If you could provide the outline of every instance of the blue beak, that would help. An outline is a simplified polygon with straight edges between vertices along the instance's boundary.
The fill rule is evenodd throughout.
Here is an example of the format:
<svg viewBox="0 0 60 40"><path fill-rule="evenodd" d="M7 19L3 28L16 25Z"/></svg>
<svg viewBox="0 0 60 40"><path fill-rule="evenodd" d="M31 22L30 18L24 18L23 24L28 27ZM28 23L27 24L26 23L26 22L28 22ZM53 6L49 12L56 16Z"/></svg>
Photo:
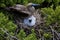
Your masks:
<svg viewBox="0 0 60 40"><path fill-rule="evenodd" d="M32 6L40 6L40 4L32 4Z"/></svg>

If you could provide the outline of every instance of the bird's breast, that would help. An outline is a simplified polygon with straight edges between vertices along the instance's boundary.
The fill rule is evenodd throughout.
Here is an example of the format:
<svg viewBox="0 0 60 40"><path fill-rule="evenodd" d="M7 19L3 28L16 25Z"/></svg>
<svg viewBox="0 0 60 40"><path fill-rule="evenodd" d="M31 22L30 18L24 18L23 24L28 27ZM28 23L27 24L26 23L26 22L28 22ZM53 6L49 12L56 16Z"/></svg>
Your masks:
<svg viewBox="0 0 60 40"><path fill-rule="evenodd" d="M24 24L30 26L34 26L36 22L36 19L33 15L28 18L24 19Z"/></svg>

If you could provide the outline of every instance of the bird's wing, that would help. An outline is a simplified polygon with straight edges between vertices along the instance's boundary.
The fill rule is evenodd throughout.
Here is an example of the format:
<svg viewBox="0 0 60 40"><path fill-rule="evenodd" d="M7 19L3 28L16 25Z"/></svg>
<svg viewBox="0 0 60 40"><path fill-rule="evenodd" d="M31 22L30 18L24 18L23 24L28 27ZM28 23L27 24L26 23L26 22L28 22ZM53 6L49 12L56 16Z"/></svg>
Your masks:
<svg viewBox="0 0 60 40"><path fill-rule="evenodd" d="M31 14L26 7L26 6L18 4L16 5L11 7L5 8L11 11L18 11L18 12L30 15Z"/></svg>

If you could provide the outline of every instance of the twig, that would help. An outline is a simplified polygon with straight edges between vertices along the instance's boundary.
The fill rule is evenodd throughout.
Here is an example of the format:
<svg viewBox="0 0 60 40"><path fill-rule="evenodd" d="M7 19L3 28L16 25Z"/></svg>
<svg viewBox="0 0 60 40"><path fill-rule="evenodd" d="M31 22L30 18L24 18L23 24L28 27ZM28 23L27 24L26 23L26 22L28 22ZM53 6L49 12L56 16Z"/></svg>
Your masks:
<svg viewBox="0 0 60 40"><path fill-rule="evenodd" d="M51 28L53 35L53 40L55 40L54 35L55 34L56 34L58 38L56 39L59 40L60 39L58 34L57 31L52 28L52 26L48 26Z"/></svg>
<svg viewBox="0 0 60 40"><path fill-rule="evenodd" d="M8 30L4 30L3 28L0 28L0 30L2 30L9 38L10 36L10 40L13 39L19 40L14 36L10 35L7 31Z"/></svg>

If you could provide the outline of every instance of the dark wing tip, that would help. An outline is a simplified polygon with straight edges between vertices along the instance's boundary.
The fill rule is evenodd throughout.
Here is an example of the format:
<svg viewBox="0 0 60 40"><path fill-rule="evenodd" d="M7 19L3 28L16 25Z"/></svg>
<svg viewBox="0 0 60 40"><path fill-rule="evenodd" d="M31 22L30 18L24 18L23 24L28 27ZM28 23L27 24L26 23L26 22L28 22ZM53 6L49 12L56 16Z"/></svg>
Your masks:
<svg viewBox="0 0 60 40"><path fill-rule="evenodd" d="M21 8L15 7L6 7L5 9L10 12L16 13L17 15L17 12L20 16L21 13L23 17L23 15L29 16L31 13L27 10Z"/></svg>

